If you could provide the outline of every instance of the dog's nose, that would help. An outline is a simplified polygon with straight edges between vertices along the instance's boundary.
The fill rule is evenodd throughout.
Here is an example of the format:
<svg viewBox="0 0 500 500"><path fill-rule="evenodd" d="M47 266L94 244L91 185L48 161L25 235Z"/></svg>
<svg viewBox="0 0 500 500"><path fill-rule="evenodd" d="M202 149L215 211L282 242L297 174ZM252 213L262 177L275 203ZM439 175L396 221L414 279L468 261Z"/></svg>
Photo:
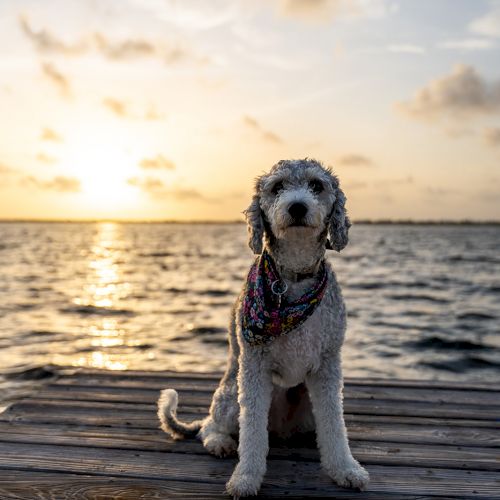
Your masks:
<svg viewBox="0 0 500 500"><path fill-rule="evenodd" d="M295 219L299 219L305 216L306 215L308 210L306 206L302 203L294 203L289 207L288 211L291 216Z"/></svg>

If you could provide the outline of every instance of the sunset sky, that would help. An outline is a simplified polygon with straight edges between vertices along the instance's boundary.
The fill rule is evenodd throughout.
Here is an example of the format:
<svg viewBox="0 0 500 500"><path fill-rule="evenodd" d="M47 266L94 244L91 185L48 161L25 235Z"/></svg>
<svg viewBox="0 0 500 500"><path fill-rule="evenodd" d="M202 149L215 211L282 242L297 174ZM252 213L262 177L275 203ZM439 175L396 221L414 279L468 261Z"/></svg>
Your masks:
<svg viewBox="0 0 500 500"><path fill-rule="evenodd" d="M455 0L1 0L0 5L0 218L238 220L251 195L253 179L280 159L313 157L332 167L340 178L353 219L500 219L500 1Z"/></svg>

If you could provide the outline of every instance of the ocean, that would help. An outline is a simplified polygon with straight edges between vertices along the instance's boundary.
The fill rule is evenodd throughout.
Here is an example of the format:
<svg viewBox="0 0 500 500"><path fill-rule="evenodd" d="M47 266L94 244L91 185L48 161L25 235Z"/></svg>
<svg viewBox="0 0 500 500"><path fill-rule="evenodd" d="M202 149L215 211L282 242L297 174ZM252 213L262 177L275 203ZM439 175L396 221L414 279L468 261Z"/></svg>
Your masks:
<svg viewBox="0 0 500 500"><path fill-rule="evenodd" d="M247 246L246 227L242 224L68 223L0 223L0 402L20 395L45 373L35 368L50 364L118 369L215 371L224 369L227 349L226 332L230 309L254 258ZM349 246L341 253L327 252L342 287L348 311L348 328L343 353L344 374L348 376L409 378L498 382L500 378L500 225L358 225L352 227Z"/></svg>

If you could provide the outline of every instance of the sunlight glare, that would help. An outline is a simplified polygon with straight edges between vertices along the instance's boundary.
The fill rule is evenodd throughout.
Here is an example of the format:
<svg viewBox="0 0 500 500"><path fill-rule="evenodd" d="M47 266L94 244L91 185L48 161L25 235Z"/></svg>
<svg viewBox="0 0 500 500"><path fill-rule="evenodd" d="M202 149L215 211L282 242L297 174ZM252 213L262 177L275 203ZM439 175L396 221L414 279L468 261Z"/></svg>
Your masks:
<svg viewBox="0 0 500 500"><path fill-rule="evenodd" d="M111 210L115 211L129 207L137 201L139 195L137 189L129 185L127 179L137 175L137 162L133 155L126 152L124 148L110 142L93 138L92 140L82 141L69 146L69 153L63 160L62 165L67 175L73 175L81 181L82 199L87 206L107 212Z"/></svg>

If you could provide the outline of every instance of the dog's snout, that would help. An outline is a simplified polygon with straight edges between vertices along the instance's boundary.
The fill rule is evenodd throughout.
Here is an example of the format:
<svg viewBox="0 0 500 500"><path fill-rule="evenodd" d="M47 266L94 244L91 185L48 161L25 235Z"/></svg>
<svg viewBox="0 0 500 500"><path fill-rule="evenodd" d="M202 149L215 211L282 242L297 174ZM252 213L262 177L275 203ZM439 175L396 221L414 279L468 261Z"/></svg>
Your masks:
<svg viewBox="0 0 500 500"><path fill-rule="evenodd" d="M296 202L297 203L293 203L289 208L288 211L291 217L295 219L299 219L303 217L307 214L308 208L307 210L307 206L302 203Z"/></svg>

